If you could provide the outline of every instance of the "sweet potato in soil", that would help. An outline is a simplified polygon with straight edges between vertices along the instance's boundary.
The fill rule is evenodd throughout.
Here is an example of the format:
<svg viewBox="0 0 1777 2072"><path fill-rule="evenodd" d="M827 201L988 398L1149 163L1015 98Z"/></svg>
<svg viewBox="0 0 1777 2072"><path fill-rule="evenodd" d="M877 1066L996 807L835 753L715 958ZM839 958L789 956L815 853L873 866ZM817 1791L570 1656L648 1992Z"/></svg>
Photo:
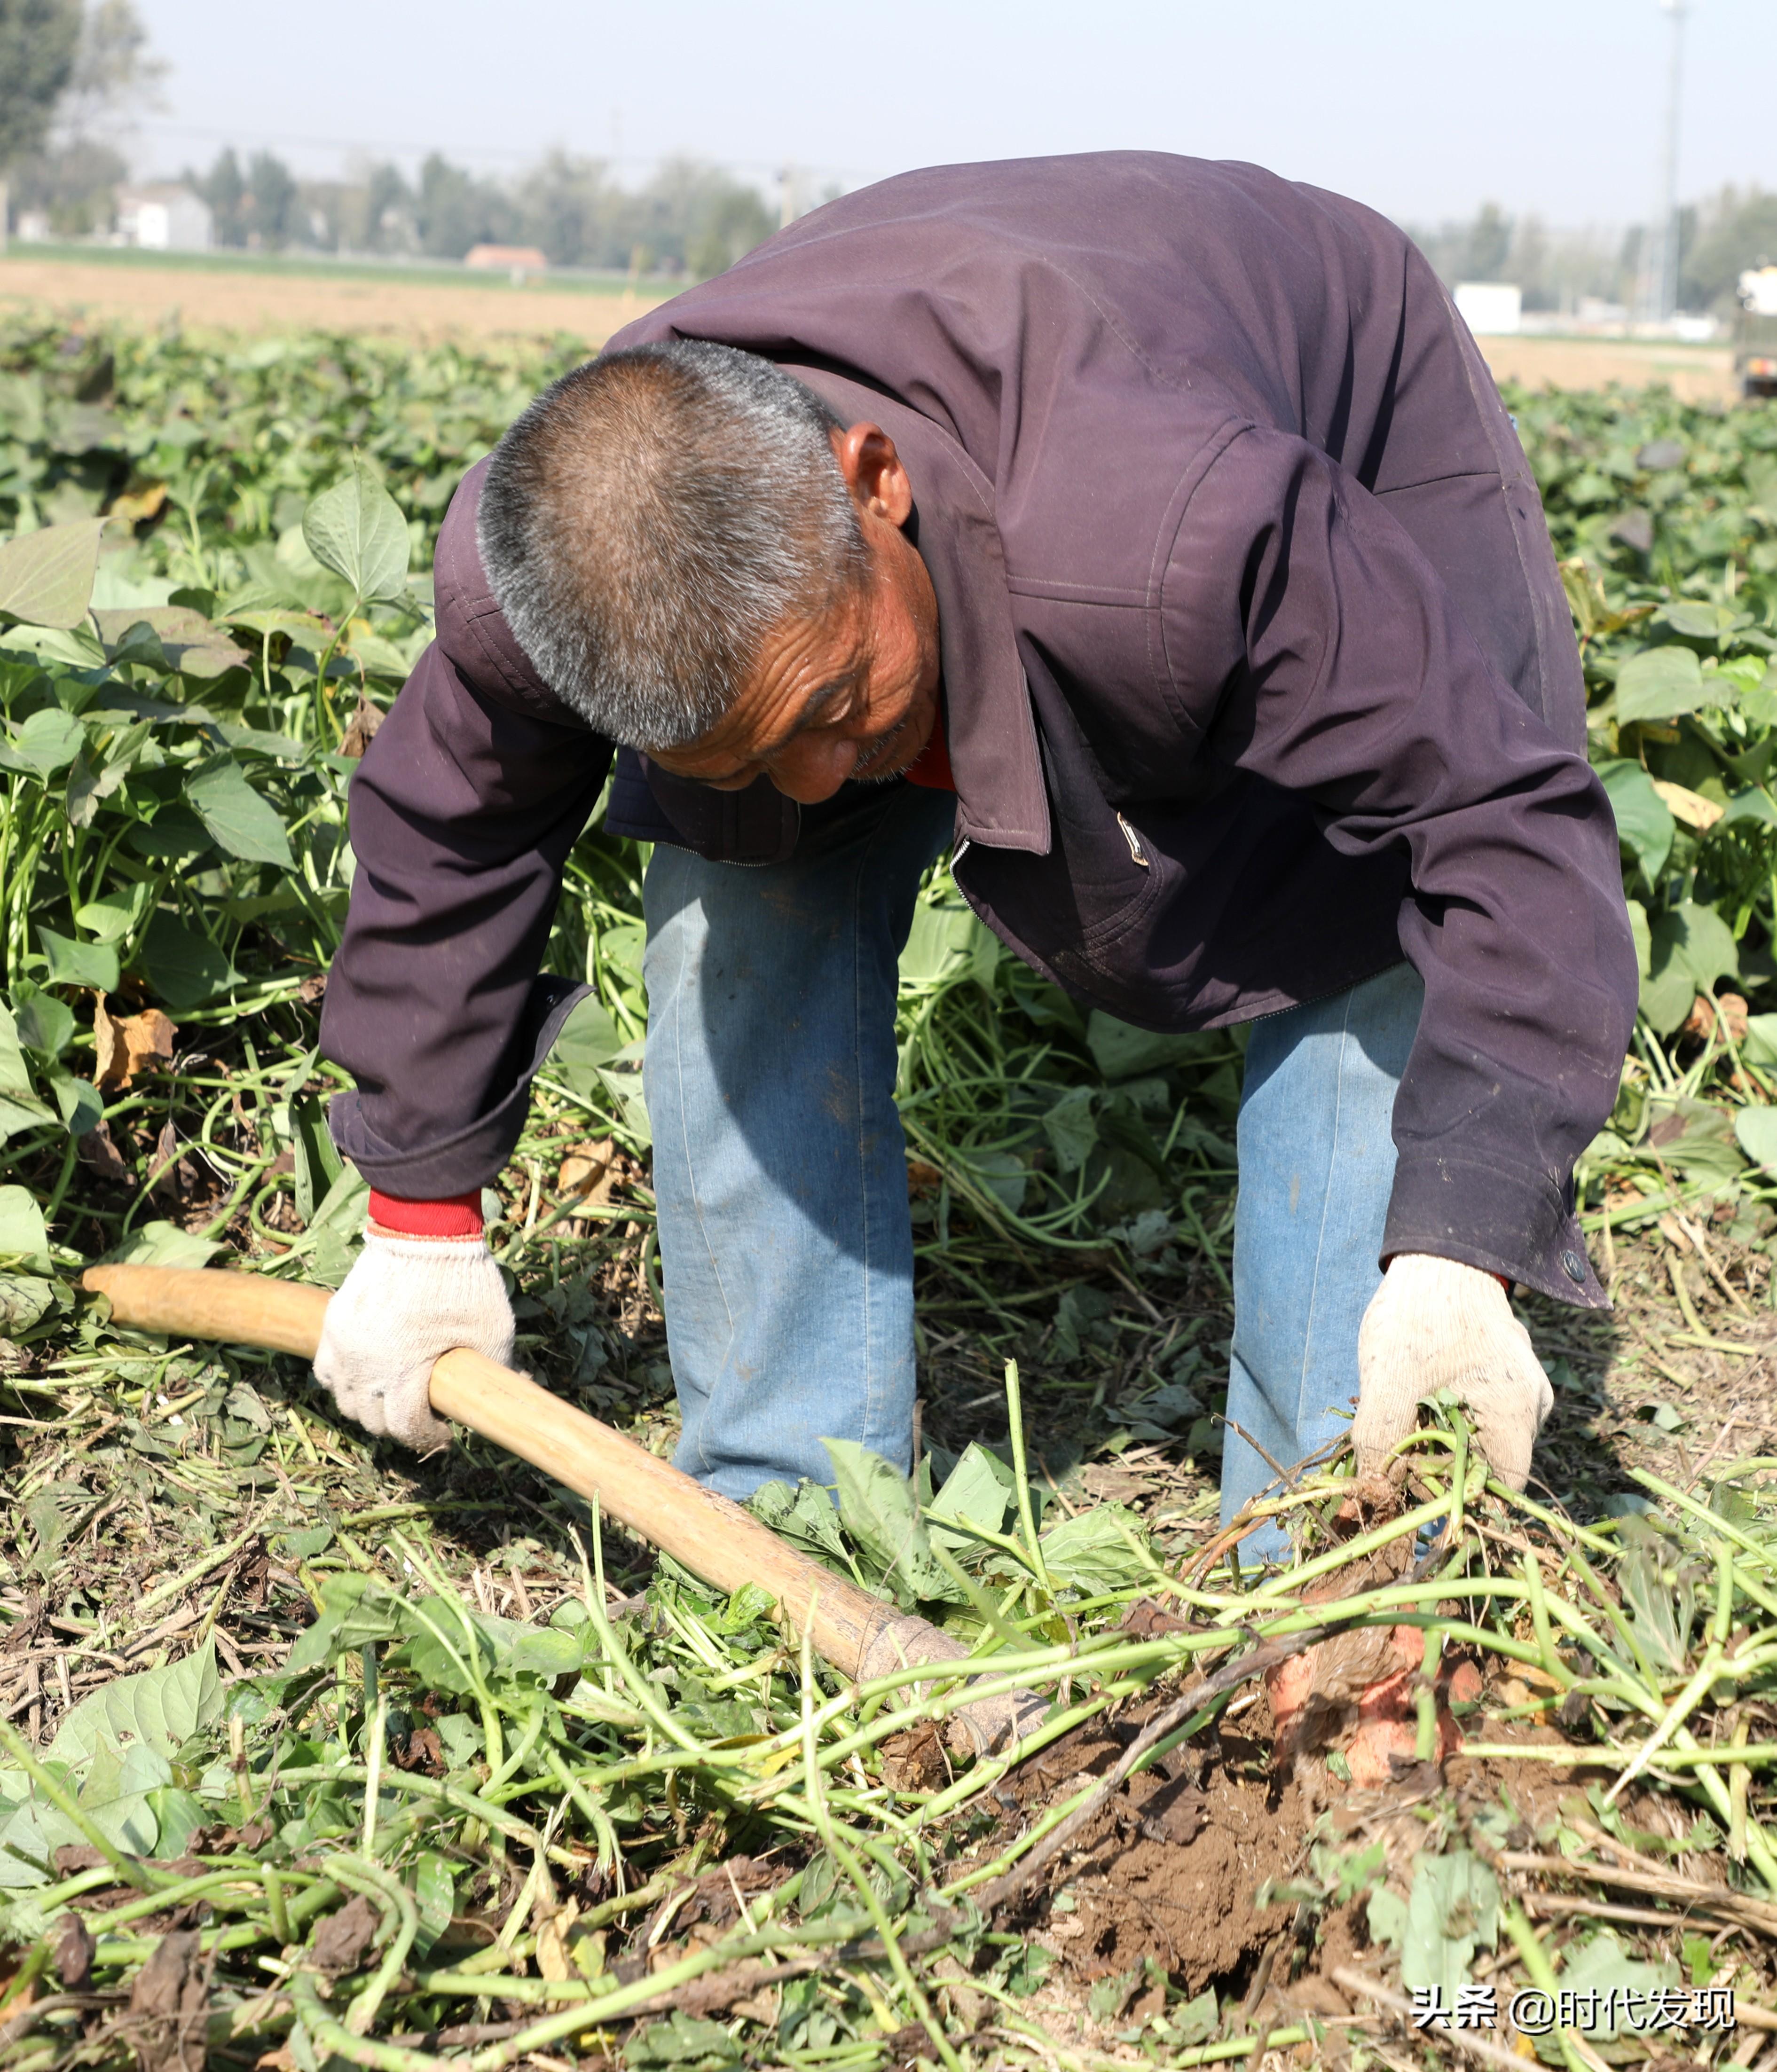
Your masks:
<svg viewBox="0 0 1777 2072"><path fill-rule="evenodd" d="M1291 1898L1261 1907L1257 1897L1268 1880L1280 1885L1308 1876L1310 1843L1322 1838L1346 1852L1384 1843L1384 1876L1402 1893L1411 1886L1414 1856L1483 1809L1510 1805L1521 1823L1512 1845L1531 1848L1536 1829L1613 1772L1473 1762L1456 1751L1441 1764L1400 1764L1384 1786L1343 1785L1320 1758L1284 1754L1268 1700L1261 1695L1224 1731L1133 1777L1038 1889L1009 1906L1001 1920L1053 1951L1076 1989L1153 1963L1190 1995L1213 1984L1224 2004L1244 2004L1250 2021L1353 2012L1331 1975L1369 1949L1366 1897L1319 1912ZM1141 1726L1147 1706L1079 1729L1009 1778L1006 1839L1051 1803L1072 1796L1113 1766ZM1632 1816L1664 1833L1670 1825L1670 1803L1634 1794ZM1551 1730L1524 1731L1491 1722L1490 1739L1559 1740Z"/></svg>

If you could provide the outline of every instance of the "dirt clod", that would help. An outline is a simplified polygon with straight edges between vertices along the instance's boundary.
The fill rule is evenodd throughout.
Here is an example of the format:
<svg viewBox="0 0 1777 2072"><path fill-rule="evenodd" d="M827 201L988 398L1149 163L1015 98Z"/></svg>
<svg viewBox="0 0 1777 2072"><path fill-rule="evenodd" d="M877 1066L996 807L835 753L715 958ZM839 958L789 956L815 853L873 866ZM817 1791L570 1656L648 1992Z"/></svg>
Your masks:
<svg viewBox="0 0 1777 2072"><path fill-rule="evenodd" d="M319 1969L337 1976L357 1969L372 1944L380 1921L376 1910L362 1894L356 1895L343 1907L323 1922L315 1934L311 1951L312 1960Z"/></svg>

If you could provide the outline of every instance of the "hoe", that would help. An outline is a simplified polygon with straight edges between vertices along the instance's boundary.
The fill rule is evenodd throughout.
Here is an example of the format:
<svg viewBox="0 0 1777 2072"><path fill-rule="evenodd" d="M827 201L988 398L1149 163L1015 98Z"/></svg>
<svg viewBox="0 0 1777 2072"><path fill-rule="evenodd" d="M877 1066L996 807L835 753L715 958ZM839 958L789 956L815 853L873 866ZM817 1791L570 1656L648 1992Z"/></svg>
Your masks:
<svg viewBox="0 0 1777 2072"><path fill-rule="evenodd" d="M429 1379L431 1407L439 1416L467 1426L590 1500L712 1585L730 1592L753 1583L772 1593L788 1625L837 1670L862 1682L915 1663L955 1662L968 1651L928 1622L897 1610L784 1544L738 1503L705 1488L620 1433L563 1402L529 1379L467 1350L455 1350L438 1359ZM109 1298L115 1321L131 1329L281 1351L313 1359L329 1297L326 1291L224 1270L162 1268L116 1264L87 1269L81 1285ZM1021 1692L968 1701L954 1713L977 1753L1003 1748L1041 1720L1047 1708L1034 1694Z"/></svg>

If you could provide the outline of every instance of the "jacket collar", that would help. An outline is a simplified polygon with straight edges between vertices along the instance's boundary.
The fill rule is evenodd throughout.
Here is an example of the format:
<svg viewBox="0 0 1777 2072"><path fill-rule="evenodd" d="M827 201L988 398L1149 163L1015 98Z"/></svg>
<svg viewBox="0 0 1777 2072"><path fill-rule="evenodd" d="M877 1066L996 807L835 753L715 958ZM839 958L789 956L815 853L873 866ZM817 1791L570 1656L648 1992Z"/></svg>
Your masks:
<svg viewBox="0 0 1777 2072"><path fill-rule="evenodd" d="M915 487L915 540L931 578L938 606L947 742L958 799L957 841L1044 854L1051 846L1050 815L1032 710L1017 647L992 486L960 446L930 419L876 390L824 369L785 364L783 370L804 382L848 421L878 421L894 439Z"/></svg>

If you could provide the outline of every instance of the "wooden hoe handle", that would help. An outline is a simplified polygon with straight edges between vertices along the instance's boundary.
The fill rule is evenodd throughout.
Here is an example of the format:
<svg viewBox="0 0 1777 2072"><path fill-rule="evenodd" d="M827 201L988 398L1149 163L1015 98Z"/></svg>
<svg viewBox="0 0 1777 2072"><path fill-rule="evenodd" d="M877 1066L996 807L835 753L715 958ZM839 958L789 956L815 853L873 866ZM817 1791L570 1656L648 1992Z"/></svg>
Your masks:
<svg viewBox="0 0 1777 2072"><path fill-rule="evenodd" d="M738 1504L708 1489L615 1430L557 1398L529 1378L465 1349L443 1354L430 1374L430 1405L440 1416L467 1425L589 1499L711 1584L730 1593L751 1582L771 1593L799 1638L806 1629L812 1646L836 1670L862 1680L907 1663L953 1659L967 1651L928 1622L901 1613L787 1545ZM81 1276L84 1288L109 1297L114 1321L130 1328L315 1357L329 1297L324 1290L232 1271L116 1265L93 1266ZM992 1747L1041 1716L1041 1702L1022 1693L1020 1704L982 1700L961 1714L978 1746Z"/></svg>

